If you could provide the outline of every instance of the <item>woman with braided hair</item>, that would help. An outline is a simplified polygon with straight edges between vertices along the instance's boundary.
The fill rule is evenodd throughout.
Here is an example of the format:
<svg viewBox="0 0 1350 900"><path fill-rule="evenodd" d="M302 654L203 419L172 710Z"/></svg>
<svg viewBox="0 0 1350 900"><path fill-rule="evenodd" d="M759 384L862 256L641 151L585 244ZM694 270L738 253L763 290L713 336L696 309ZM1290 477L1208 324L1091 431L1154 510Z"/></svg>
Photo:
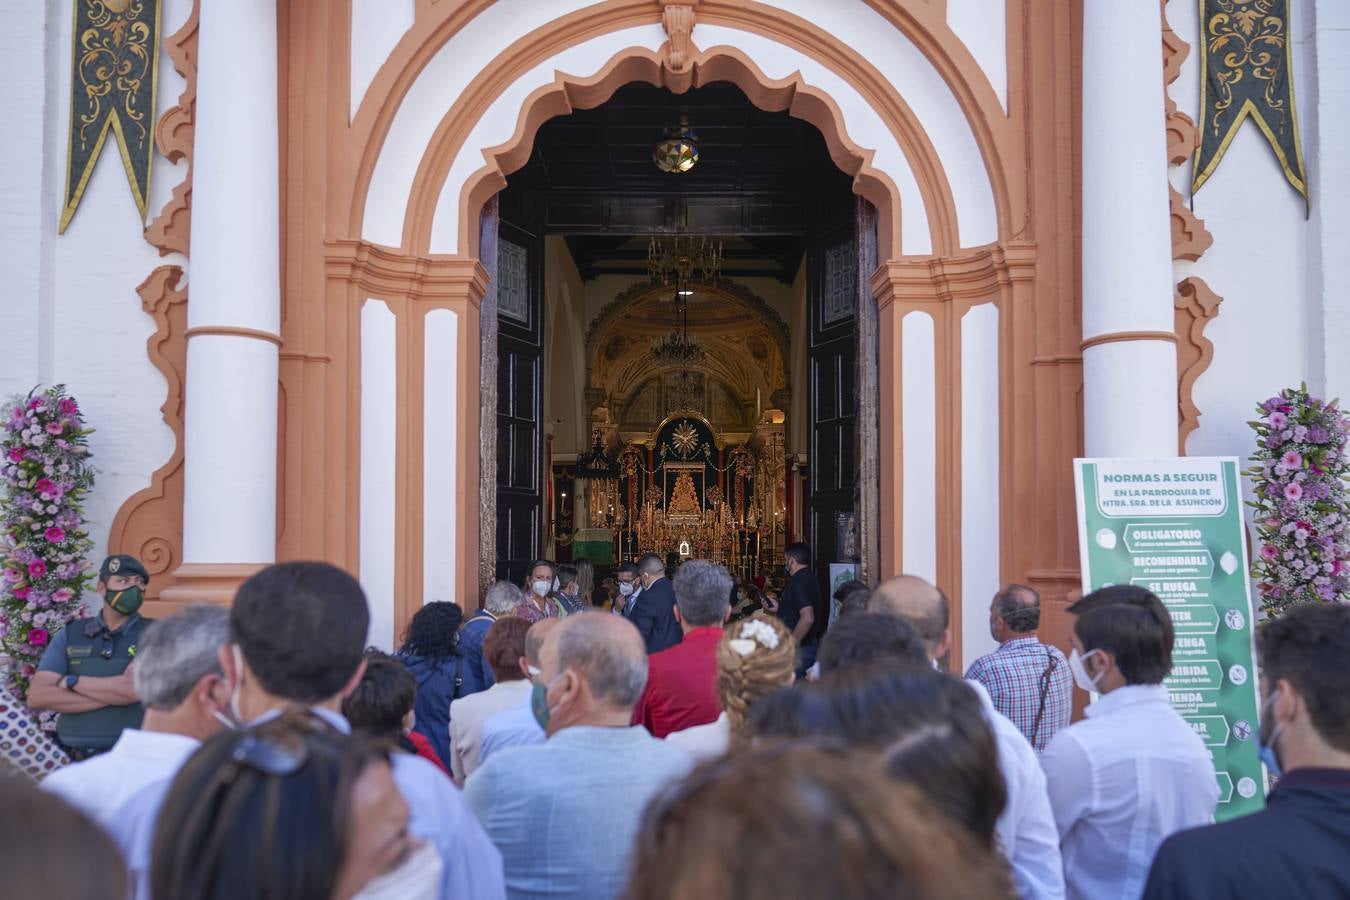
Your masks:
<svg viewBox="0 0 1350 900"><path fill-rule="evenodd" d="M728 626L717 648L717 689L722 712L714 722L672 733L665 739L682 747L698 761L722 755L740 738L749 707L762 698L791 685L795 679L796 641L777 617L760 614Z"/></svg>

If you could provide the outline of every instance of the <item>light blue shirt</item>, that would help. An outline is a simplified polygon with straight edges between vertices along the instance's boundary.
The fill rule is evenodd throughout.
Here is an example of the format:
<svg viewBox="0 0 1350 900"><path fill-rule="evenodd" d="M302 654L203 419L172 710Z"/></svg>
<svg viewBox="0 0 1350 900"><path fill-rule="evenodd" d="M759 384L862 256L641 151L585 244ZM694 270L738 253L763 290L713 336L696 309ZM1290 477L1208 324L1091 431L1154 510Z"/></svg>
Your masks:
<svg viewBox="0 0 1350 900"><path fill-rule="evenodd" d="M493 714L484 721L480 738L479 761L480 767L492 754L509 747L539 744L545 742L545 733L535 720L528 696L524 704Z"/></svg>
<svg viewBox="0 0 1350 900"><path fill-rule="evenodd" d="M467 803L501 853L505 868L508 897L514 900L537 898L576 898L580 900L608 900L620 896L626 885L634 840L645 808L652 797L682 777L691 766L691 757L677 746L652 738L645 728L574 726L558 732L541 745L509 748L495 754L469 777L464 793ZM577 839L579 824L590 838Z"/></svg>
<svg viewBox="0 0 1350 900"><path fill-rule="evenodd" d="M504 898L505 892L501 855L467 808L463 797L446 775L429 762L407 753L391 753L392 775L410 810L409 832L434 844L443 859L444 871L440 894L441 900L464 898ZM113 817L120 829L113 833L128 864L134 896L139 900L150 900L149 875L155 825L172 779L167 779L143 791L123 805ZM325 709L313 710L343 733L350 733L350 725L343 716ZM254 724L271 719L279 712L260 717Z"/></svg>

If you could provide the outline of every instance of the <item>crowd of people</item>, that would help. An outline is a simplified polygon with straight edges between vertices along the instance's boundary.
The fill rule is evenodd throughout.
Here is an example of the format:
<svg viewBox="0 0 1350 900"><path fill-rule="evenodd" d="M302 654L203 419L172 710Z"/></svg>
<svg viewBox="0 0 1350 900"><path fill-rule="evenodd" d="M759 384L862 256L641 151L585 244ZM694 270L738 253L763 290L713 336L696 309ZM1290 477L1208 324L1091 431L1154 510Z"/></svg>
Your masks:
<svg viewBox="0 0 1350 900"><path fill-rule="evenodd" d="M826 604L805 545L788 546L781 586L737 584L720 564L688 559L671 572L655 553L616 567L607 590L589 563L532 565L522 585L494 583L468 620L457 603L429 603L416 613L393 654L366 646L371 614L359 582L330 564L297 561L267 567L243 583L230 609L196 604L153 623L139 613L148 575L136 559L110 556L99 573L103 609L64 628L33 680L28 705L62 713L54 744L6 697L28 776L0 777L0 831L6 896L181 898L692 898L1177 898L1350 896L1350 700L1341 685L1350 666L1350 606L1299 606L1258 630L1263 702L1257 740L1275 782L1266 811L1215 826L1218 785L1206 747L1172 708L1163 681L1172 667L1173 621L1157 597L1141 586L1108 586L1073 602L1070 655L1040 640L1040 597L1029 586L1009 585L991 599L989 627L999 649L950 675L951 608L941 589L914 575L840 586ZM1075 685L1096 699L1071 723Z"/></svg>

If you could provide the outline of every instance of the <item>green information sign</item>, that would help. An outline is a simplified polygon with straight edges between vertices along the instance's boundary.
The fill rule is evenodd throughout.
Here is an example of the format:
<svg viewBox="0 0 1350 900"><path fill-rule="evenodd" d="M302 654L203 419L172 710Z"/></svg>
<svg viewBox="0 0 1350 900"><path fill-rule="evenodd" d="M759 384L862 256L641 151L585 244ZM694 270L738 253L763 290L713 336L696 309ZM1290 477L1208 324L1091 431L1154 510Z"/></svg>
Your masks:
<svg viewBox="0 0 1350 900"><path fill-rule="evenodd" d="M1084 459L1075 461L1080 551L1084 592L1113 584L1133 583L1151 590L1168 607L1175 629L1173 668L1165 682L1173 705L1210 749L1221 790L1216 818L1222 822L1264 807L1264 775L1257 748L1258 699L1247 547L1236 458L1185 457L1170 459Z"/></svg>

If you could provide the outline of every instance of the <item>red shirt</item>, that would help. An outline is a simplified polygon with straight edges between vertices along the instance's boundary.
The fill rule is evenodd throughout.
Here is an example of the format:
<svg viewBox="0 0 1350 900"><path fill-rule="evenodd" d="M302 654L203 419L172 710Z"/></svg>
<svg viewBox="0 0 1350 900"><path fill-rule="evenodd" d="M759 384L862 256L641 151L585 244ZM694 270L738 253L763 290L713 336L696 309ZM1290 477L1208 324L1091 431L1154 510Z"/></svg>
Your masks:
<svg viewBox="0 0 1350 900"><path fill-rule="evenodd" d="M717 677L716 648L723 634L722 626L708 626L694 629L685 634L681 643L650 656L648 681L634 713L634 723L644 725L656 738L663 738L670 733L715 721L721 712L716 686Z"/></svg>
<svg viewBox="0 0 1350 900"><path fill-rule="evenodd" d="M450 774L426 737L416 731L410 732L407 736L417 751L416 755L421 757L436 765L440 770L448 776Z"/></svg>

